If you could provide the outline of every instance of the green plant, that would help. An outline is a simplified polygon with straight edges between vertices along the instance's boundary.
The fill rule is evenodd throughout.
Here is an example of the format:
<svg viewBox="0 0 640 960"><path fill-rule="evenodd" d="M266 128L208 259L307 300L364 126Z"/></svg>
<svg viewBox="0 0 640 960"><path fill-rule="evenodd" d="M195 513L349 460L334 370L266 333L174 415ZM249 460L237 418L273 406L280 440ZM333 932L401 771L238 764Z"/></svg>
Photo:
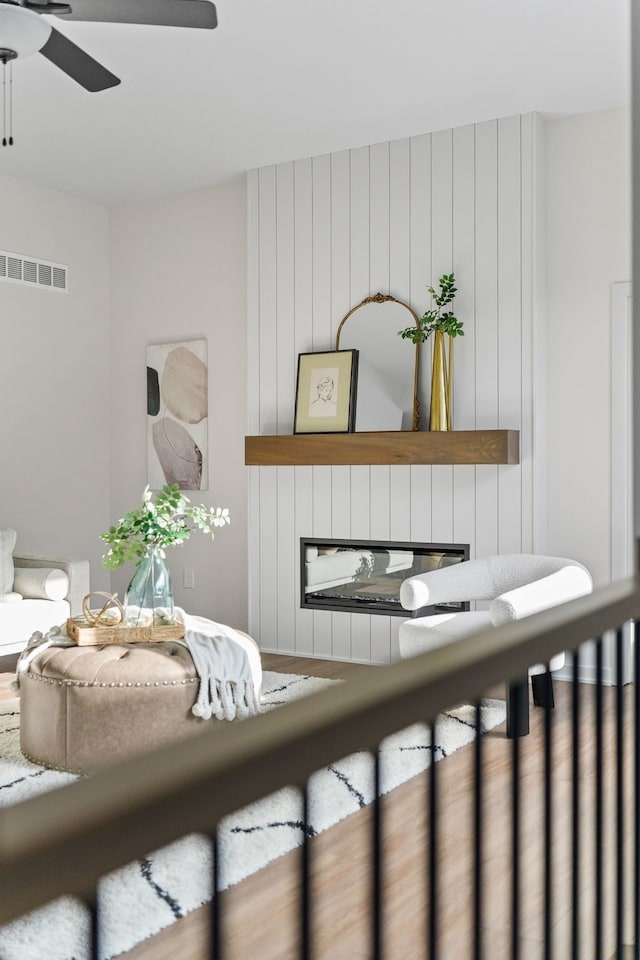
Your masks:
<svg viewBox="0 0 640 960"><path fill-rule="evenodd" d="M128 513L115 525L111 526L109 532L99 535L110 547L102 559L103 566L114 570L129 560L138 566L149 547L156 547L163 552L166 547L183 542L189 538L193 529L198 529L214 538L213 527L220 527L230 523L228 508L208 508L203 505L193 506L177 484L164 486L154 499L148 486L144 489L141 507Z"/></svg>
<svg viewBox="0 0 640 960"><path fill-rule="evenodd" d="M442 312L442 308L453 301L457 291L454 274L444 274L439 281L439 293L432 287L427 288L435 304L435 308L427 309L416 325L398 331L399 336L416 344L426 341L433 332L441 331L451 337L464 336L463 322L458 320L452 312Z"/></svg>

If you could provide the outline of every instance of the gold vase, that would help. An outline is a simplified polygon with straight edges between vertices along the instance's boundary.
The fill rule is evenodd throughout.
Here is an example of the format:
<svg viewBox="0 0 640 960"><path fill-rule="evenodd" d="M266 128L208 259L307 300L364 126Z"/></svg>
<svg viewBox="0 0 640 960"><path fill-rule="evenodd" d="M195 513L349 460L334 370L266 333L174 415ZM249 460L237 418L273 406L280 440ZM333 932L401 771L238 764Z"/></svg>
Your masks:
<svg viewBox="0 0 640 960"><path fill-rule="evenodd" d="M445 352L444 332L436 330L434 342L432 372L430 418L429 427L430 431L446 431L451 429L451 397L450 368L447 372L447 362ZM452 338L450 338L449 361L450 367L452 360Z"/></svg>

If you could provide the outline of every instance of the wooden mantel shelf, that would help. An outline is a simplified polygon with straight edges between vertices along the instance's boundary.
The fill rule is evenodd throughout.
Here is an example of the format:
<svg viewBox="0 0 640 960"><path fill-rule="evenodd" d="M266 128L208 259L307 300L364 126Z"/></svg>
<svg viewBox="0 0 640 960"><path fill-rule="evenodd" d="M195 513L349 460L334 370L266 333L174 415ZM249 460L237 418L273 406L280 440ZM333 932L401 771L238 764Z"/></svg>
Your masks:
<svg viewBox="0 0 640 960"><path fill-rule="evenodd" d="M346 434L308 434L264 436L249 436L245 438L245 464L263 466L292 465L377 465L400 464L519 464L519 430L479 430L470 431L425 432L421 431L365 432Z"/></svg>

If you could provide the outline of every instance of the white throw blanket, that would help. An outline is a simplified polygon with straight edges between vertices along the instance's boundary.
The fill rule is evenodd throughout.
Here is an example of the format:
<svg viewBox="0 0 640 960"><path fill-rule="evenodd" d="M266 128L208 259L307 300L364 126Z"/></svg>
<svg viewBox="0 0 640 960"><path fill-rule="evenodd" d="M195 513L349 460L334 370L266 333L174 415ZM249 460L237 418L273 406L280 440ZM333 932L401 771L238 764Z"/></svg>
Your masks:
<svg viewBox="0 0 640 960"><path fill-rule="evenodd" d="M180 608L175 608L176 615L185 625L185 638L180 643L189 649L200 681L198 696L191 710L196 717L232 720L260 712L260 694L262 682L262 669L259 651L252 639L226 625L197 616L190 615ZM15 690L19 689L21 675L26 673L33 658L48 647L67 647L75 645L75 641L67 636L66 623L52 628L45 634L35 632L18 659L16 678L12 685Z"/></svg>
<svg viewBox="0 0 640 960"><path fill-rule="evenodd" d="M200 679L199 695L192 709L193 715L206 719L212 718L231 720L260 712L260 692L262 680L262 671L259 650L250 638L228 626L201 617L190 615L180 608L176 608L176 614L185 626L185 637L183 642L190 652Z"/></svg>
<svg viewBox="0 0 640 960"><path fill-rule="evenodd" d="M28 669L31 662L41 651L51 646L60 647L68 647L76 645L74 640L66 634L66 624L52 626L44 635L39 631L34 632L18 658L15 678L11 684L12 689L19 691L21 677Z"/></svg>

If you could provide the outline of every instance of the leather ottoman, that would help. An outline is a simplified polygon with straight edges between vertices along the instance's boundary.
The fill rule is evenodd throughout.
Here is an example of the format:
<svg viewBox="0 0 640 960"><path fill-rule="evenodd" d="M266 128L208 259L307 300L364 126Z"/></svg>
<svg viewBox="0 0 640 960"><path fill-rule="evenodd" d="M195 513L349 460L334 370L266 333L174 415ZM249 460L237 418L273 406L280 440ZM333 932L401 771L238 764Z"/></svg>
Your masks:
<svg viewBox="0 0 640 960"><path fill-rule="evenodd" d="M29 759L52 768L79 773L88 773L104 765L192 734L208 722L193 715L192 708L198 695L199 679L191 654L182 644L170 640L161 643L115 644L90 647L46 647L32 661L20 681L21 718L20 731L21 750Z"/></svg>

